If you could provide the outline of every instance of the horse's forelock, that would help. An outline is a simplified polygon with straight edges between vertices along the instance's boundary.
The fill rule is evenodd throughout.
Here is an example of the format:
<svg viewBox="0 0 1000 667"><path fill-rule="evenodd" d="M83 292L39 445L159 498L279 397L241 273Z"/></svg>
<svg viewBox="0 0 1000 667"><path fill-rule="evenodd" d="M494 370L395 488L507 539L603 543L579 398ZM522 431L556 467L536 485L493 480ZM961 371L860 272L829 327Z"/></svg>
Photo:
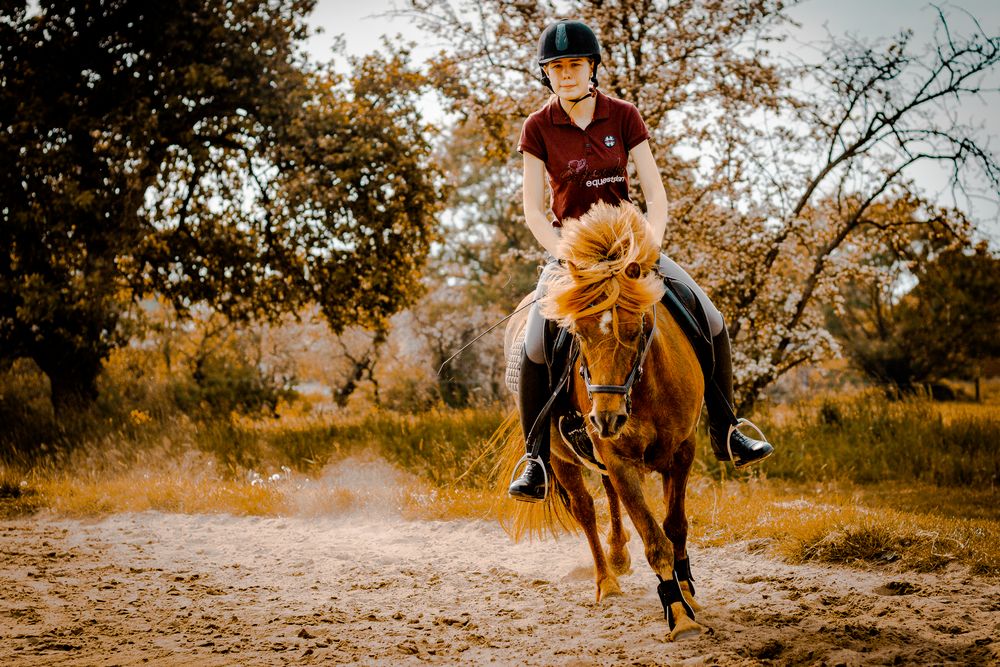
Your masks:
<svg viewBox="0 0 1000 667"><path fill-rule="evenodd" d="M564 225L559 251L565 263L554 267L541 307L544 315L566 327L582 318L605 311L614 306L637 312L644 311L662 297L663 285L659 277L650 271L659 259L659 249L651 237L649 225L635 207L627 202L615 207L599 201L582 218L567 220ZM625 275L625 268L633 263L640 265L639 278L630 278Z"/></svg>

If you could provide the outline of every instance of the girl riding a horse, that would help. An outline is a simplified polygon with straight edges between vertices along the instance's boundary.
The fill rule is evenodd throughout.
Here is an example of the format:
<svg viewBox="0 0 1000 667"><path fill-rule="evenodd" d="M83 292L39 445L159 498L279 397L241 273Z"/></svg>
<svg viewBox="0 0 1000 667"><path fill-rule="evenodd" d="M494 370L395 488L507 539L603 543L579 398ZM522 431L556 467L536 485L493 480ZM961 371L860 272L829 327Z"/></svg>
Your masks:
<svg viewBox="0 0 1000 667"><path fill-rule="evenodd" d="M530 115L522 128L517 150L523 155L523 205L526 222L536 239L551 257L539 280L535 297L542 297L558 255L561 221L582 216L598 201L613 205L630 201L627 160L632 157L647 206L647 220L657 247L662 245L668 217L667 197L648 141L649 133L639 112L633 104L606 95L597 88L596 68L601 62L600 44L594 32L582 22L562 19L543 30L538 43L538 60L544 85L554 92L548 103ZM657 270L666 278L683 284L694 294L708 319L715 367L705 384L712 448L717 458L742 468L767 458L774 450L766 440L756 440L740 432L732 412L733 388L730 342L723 317L705 293L681 267L661 253ZM546 362L545 339L546 321L536 300L529 315L520 368L518 402L521 425L529 452L537 452L537 457L530 457L521 475L510 484L509 495L518 500L543 501L547 490L550 428L533 428L554 389ZM545 206L545 174L551 190L551 216ZM538 442L528 442L531 433Z"/></svg>

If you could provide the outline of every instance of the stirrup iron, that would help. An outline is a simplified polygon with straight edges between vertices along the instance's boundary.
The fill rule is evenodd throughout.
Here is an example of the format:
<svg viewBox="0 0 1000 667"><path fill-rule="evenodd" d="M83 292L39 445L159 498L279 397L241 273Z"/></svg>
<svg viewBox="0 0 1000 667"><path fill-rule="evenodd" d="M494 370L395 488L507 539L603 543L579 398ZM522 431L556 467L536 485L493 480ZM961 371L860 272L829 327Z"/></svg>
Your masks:
<svg viewBox="0 0 1000 667"><path fill-rule="evenodd" d="M541 466L543 475L544 491L543 497L535 502L542 502L547 498L549 490L549 479L547 470L547 466L540 456L535 456L527 453L516 463L508 485L509 486L518 478L518 472L522 467L522 463L526 467L528 463L534 462ZM523 501L531 502L524 498L514 498Z"/></svg>
<svg viewBox="0 0 1000 667"><path fill-rule="evenodd" d="M749 420L744 418L738 418L736 424L730 425L726 439L726 447L729 459L737 469L751 465L749 463L742 466L737 466L732 450L731 439L733 432L739 430L742 426L746 425L753 429L760 436L760 440L770 445L771 443L767 440L766 436L759 427Z"/></svg>

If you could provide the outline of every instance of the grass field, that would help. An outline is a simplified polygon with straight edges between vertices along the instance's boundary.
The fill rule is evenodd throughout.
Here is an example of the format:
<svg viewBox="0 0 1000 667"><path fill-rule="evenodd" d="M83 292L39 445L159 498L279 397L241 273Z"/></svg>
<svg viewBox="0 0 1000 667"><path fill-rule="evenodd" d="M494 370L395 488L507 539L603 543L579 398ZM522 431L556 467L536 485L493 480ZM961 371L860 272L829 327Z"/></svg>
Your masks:
<svg viewBox="0 0 1000 667"><path fill-rule="evenodd" d="M878 563L929 571L957 562L985 574L1000 574L1000 410L989 404L939 404L926 401L887 402L871 393L851 398L827 399L767 411L757 418L777 447L776 455L749 473L734 475L714 461L702 440L687 498L692 541L703 546L739 541L790 560L863 564ZM411 415L380 411L349 418L287 410L278 418L259 419L236 416L197 423L182 416L154 417L144 413L131 414L126 425L74 446L53 447L50 454L28 460L8 453L0 471L0 505L7 516L44 510L67 516L91 516L123 511L220 512L248 515L337 512L366 501L356 489L340 484L330 469L344 462L377 462L398 473L395 503L408 519L492 518L496 497L490 477L493 459L486 442L508 413L499 408L443 410ZM649 485L649 497L656 498L655 484Z"/></svg>

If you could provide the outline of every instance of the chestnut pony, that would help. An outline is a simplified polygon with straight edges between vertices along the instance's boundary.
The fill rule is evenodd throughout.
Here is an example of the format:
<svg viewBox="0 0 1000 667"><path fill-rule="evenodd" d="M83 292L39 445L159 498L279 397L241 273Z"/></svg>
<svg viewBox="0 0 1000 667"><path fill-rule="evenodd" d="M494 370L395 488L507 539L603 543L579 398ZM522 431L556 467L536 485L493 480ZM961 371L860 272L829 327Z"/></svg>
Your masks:
<svg viewBox="0 0 1000 667"><path fill-rule="evenodd" d="M695 447L695 433L704 394L704 379L695 352L676 322L659 302L665 289L656 268L660 251L643 216L630 204L613 206L598 202L582 218L565 221L560 244L561 262L555 269L541 303L543 313L573 334L575 355L568 373L568 412L583 415L597 465L587 464L560 436L556 418L551 421L551 464L554 478L545 504L505 502L501 511L509 531L517 538L526 533L554 530L556 522L572 529L566 510L585 533L594 558L597 599L622 593L616 576L629 571L628 534L622 525L621 503L643 541L647 561L661 582L657 589L670 625L670 640L703 631L694 618L695 604L686 551L685 491ZM584 465L601 470L610 513L609 549L606 555L598 533L594 502L584 480ZM515 420L509 420L494 437L507 441L498 468L498 488L505 488L525 447ZM660 473L667 517L660 524L644 498L643 485L647 474ZM524 316L509 323L505 343L509 359L512 341L525 320Z"/></svg>

